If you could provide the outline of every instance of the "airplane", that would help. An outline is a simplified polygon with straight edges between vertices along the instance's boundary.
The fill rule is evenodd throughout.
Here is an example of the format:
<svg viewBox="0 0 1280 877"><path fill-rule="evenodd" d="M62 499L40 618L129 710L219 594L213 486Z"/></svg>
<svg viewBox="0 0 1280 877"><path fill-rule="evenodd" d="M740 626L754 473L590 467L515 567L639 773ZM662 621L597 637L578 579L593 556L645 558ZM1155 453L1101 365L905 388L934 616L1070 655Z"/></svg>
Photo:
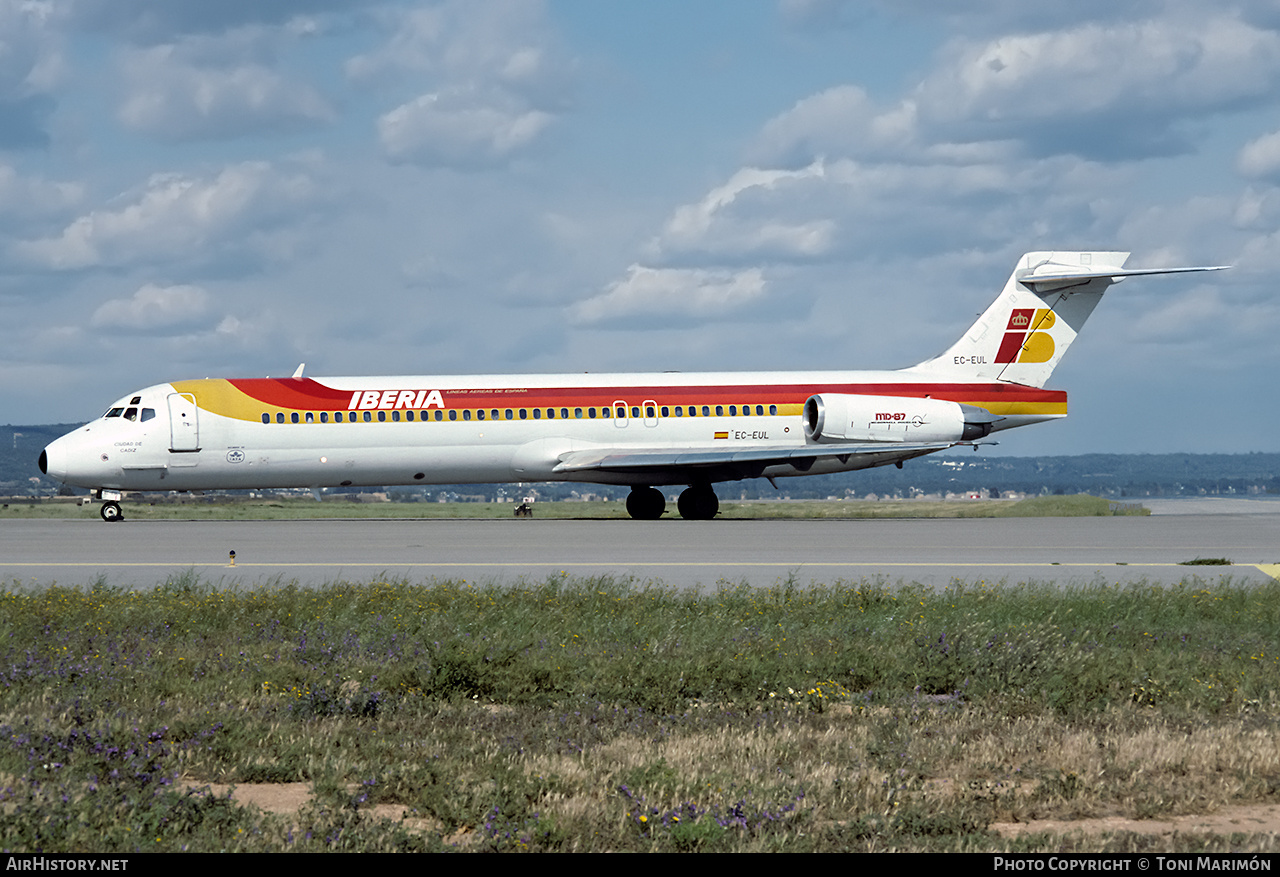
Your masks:
<svg viewBox="0 0 1280 877"><path fill-rule="evenodd" d="M309 378L301 365L290 378L178 380L129 393L111 405L100 418L50 443L39 456L39 470L64 484L89 488L104 521L122 521L122 492L287 488L329 487L561 481L630 485L626 508L632 519L658 519L667 501L658 486L684 485L676 506L684 519L712 519L720 508L713 484L753 478L773 479L892 465L960 445L974 445L1000 431L1067 416L1067 393L1043 387L1109 286L1127 277L1221 270L1227 266L1125 269L1129 252L1038 252L1025 253L994 302L949 349L912 367L879 371L738 372L709 373L408 376Z"/></svg>

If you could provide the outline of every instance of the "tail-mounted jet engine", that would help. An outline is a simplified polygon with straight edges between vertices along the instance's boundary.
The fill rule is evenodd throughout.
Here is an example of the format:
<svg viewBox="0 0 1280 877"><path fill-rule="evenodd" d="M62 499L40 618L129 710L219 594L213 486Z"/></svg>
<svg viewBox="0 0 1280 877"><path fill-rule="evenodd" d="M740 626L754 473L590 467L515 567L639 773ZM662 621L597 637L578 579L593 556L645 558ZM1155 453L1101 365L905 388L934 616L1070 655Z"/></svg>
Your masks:
<svg viewBox="0 0 1280 877"><path fill-rule="evenodd" d="M806 438L818 442L876 441L893 442L932 442L967 441L987 436L1001 418L980 407L937 399L888 396L838 394L822 394L809 397L803 407L803 424Z"/></svg>

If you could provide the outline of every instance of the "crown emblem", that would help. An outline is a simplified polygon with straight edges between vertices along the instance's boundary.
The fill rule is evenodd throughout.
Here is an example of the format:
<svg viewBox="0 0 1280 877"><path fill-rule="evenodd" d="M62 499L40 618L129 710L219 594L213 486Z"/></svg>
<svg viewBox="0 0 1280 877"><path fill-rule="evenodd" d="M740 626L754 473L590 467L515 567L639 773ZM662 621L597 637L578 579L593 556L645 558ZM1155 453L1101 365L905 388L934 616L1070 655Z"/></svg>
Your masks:
<svg viewBox="0 0 1280 877"><path fill-rule="evenodd" d="M1026 328L1031 320L1024 314L1016 314L1011 317L1010 324L1010 328Z"/></svg>

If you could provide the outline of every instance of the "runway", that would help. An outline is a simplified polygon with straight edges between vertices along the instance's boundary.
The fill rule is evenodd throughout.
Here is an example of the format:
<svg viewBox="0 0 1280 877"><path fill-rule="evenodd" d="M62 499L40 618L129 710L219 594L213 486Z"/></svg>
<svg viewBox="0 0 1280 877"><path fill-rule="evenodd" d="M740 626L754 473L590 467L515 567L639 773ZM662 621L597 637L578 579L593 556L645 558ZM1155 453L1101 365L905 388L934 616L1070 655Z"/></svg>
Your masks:
<svg viewBox="0 0 1280 877"><path fill-rule="evenodd" d="M0 527L0 581L9 589L56 584L82 586L98 582L123 588L149 588L190 571L216 586L250 586L289 582L311 587L339 581L462 579L477 583L536 581L563 574L579 577L601 575L680 588L710 589L725 583L764 587L790 579L801 585L847 581L915 582L940 589L952 582L1055 582L1063 585L1144 581L1163 585L1195 577L1210 587L1224 581L1260 584L1280 575L1280 514L1190 514L1143 517L970 519L633 521L627 520L354 520L225 522L10 520ZM1230 558L1232 566L1182 566L1186 560Z"/></svg>

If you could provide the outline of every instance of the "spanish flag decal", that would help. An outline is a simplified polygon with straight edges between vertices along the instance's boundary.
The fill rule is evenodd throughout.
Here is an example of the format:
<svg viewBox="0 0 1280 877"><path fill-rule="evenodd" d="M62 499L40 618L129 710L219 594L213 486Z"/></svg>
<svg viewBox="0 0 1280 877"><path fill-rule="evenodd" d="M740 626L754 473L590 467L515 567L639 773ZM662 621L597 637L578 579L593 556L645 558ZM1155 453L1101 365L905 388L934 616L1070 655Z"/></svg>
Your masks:
<svg viewBox="0 0 1280 877"><path fill-rule="evenodd" d="M721 439L728 439L729 431L718 431L714 433L714 439L718 440Z"/></svg>

